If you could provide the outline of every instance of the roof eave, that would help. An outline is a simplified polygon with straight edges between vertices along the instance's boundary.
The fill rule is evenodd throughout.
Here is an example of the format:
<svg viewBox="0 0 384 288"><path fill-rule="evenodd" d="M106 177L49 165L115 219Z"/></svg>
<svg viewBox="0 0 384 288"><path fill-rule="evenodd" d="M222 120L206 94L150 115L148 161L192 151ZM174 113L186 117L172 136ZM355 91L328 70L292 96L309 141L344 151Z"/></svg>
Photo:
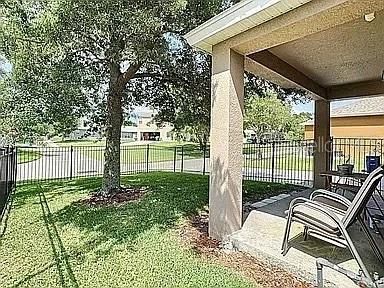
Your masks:
<svg viewBox="0 0 384 288"><path fill-rule="evenodd" d="M184 36L187 41L190 45L211 54L213 46L230 38L247 30L257 26L313 0L244 0L217 15L191 31ZM219 35L220 33L220 37L215 37Z"/></svg>

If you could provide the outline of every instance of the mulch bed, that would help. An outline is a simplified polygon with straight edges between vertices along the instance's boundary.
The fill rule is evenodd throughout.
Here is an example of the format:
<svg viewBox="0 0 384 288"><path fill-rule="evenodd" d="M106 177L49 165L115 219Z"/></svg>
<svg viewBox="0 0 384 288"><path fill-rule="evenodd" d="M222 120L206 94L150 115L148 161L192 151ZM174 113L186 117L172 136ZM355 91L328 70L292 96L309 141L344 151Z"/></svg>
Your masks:
<svg viewBox="0 0 384 288"><path fill-rule="evenodd" d="M201 256L225 266L233 269L252 281L257 284L265 288L314 288L315 286L300 279L294 275L278 267L261 261L244 253L226 250L222 249L221 242L208 237L208 212L204 211L201 215L193 216L181 227L179 231L182 241L196 251Z"/></svg>
<svg viewBox="0 0 384 288"><path fill-rule="evenodd" d="M117 206L122 205L126 203L133 202L140 200L148 191L148 187L141 187L135 188L125 187L121 187L119 190L112 194L106 196L99 192L92 193L88 198L78 201L82 204L90 206Z"/></svg>

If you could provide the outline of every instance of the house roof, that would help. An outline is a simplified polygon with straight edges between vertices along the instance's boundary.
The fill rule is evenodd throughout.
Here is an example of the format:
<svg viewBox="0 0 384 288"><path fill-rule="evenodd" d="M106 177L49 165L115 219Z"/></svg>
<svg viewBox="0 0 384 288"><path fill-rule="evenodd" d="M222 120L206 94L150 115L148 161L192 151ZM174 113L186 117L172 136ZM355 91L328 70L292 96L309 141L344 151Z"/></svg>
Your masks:
<svg viewBox="0 0 384 288"><path fill-rule="evenodd" d="M335 109L331 113L331 117L340 117L361 116L384 115L384 96L380 96L376 97L368 97L352 103Z"/></svg>
<svg viewBox="0 0 384 288"><path fill-rule="evenodd" d="M313 0L243 0L194 29L185 35L185 37L190 45L210 53L212 52L212 46L213 46L243 32L279 16L302 5Z"/></svg>
<svg viewBox="0 0 384 288"><path fill-rule="evenodd" d="M379 96L375 97L368 97L354 102L341 107L336 108L331 110L331 118L352 117L365 116L369 116L384 115L384 96ZM305 125L312 125L314 124L313 120L308 120L310 121L305 122Z"/></svg>

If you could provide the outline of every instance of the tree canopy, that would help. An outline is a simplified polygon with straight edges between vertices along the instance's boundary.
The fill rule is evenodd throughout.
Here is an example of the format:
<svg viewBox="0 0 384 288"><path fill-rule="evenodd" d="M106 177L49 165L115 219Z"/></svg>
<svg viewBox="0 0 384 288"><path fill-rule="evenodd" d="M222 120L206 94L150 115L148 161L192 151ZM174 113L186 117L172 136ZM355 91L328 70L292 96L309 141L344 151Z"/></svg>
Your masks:
<svg viewBox="0 0 384 288"><path fill-rule="evenodd" d="M124 116L135 103L134 92L129 88L144 86L148 79L164 79L170 91L177 91L176 86L183 81L184 75L176 80L169 78L178 60L172 52L174 43L172 39L213 16L222 6L222 0L199 1L195 0L163 0L143 1L129 0L125 1L105 0L28 0L22 1L4 0L1 5L0 42L0 51L13 64L12 79L20 93L14 94L31 99L38 99L38 111L47 115L52 123L64 123L59 120L87 111L96 111L96 118L103 119L106 138L105 163L102 191L109 194L120 188L120 134ZM171 82L176 83L173 90Z"/></svg>
<svg viewBox="0 0 384 288"><path fill-rule="evenodd" d="M285 138L296 139L302 138L304 130L303 129L302 123L309 119L309 115L305 113L297 114L293 113L292 105L279 99L276 93L269 93L264 97L254 96L247 99L245 107L245 116L244 125L246 129L249 129L254 131L258 139L262 139L264 137L282 139L280 138L287 139Z"/></svg>
<svg viewBox="0 0 384 288"><path fill-rule="evenodd" d="M73 127L77 118L90 113L89 119L104 129L106 139L105 162L102 192L107 194L120 189L120 144L121 126L134 105L147 104L159 110L156 122L172 122L177 129L190 129L204 145L208 138L210 118L210 57L194 50L181 38L183 34L215 15L221 10L237 1L209 0L158 0L146 1L128 0L124 1L106 0L3 0L0 5L0 52L12 65L12 73L3 83L6 87L2 93L2 104L7 117L20 124L7 128L11 133L30 130L35 133L49 129L65 131ZM261 89L259 94L264 95L265 91L276 90L280 98L288 99L295 95L279 88L261 79L248 76L247 89ZM17 113L9 113L11 105Z"/></svg>

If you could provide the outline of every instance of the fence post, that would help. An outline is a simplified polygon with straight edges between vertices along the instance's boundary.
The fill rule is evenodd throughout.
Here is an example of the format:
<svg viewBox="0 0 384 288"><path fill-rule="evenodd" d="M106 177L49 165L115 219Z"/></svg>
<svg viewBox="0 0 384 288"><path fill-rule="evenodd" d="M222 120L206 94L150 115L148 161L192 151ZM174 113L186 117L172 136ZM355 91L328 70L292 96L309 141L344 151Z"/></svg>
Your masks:
<svg viewBox="0 0 384 288"><path fill-rule="evenodd" d="M176 172L176 168L177 154L177 146L175 146L174 149L174 153L173 166L173 170L174 174Z"/></svg>
<svg viewBox="0 0 384 288"><path fill-rule="evenodd" d="M146 157L146 171L148 174L149 170L149 152L150 146L151 145L147 144Z"/></svg>
<svg viewBox="0 0 384 288"><path fill-rule="evenodd" d="M329 160L330 162L329 167L331 171L333 166L334 152L333 141L333 137L330 138L330 143L328 147L326 147L326 149L330 149L329 154L330 159Z"/></svg>
<svg viewBox="0 0 384 288"><path fill-rule="evenodd" d="M207 174L206 173L206 166L205 164L206 160L205 162L206 158L206 145L204 145L203 150L203 175Z"/></svg>
<svg viewBox="0 0 384 288"><path fill-rule="evenodd" d="M17 165L18 151L17 153L18 149L16 146L13 149L13 167L14 165L13 170L14 185L13 187L14 191L16 189L17 181Z"/></svg>
<svg viewBox="0 0 384 288"><path fill-rule="evenodd" d="M73 176L73 149L74 151L72 144L70 147L70 180L72 180Z"/></svg>
<svg viewBox="0 0 384 288"><path fill-rule="evenodd" d="M276 148L275 146L276 142L274 140L272 143L272 173L271 177L272 177L271 181L274 182L275 174L274 176L275 172L275 148Z"/></svg>
<svg viewBox="0 0 384 288"><path fill-rule="evenodd" d="M181 155L182 153L181 158L181 171L183 174L184 168L184 146L181 146Z"/></svg>
<svg viewBox="0 0 384 288"><path fill-rule="evenodd" d="M9 174L9 162L10 154L9 156L10 151L10 147L8 146L6 147L5 158L6 162L5 169L6 167L5 171L6 175L5 176L5 199L7 199L9 194L9 178L8 180Z"/></svg>

